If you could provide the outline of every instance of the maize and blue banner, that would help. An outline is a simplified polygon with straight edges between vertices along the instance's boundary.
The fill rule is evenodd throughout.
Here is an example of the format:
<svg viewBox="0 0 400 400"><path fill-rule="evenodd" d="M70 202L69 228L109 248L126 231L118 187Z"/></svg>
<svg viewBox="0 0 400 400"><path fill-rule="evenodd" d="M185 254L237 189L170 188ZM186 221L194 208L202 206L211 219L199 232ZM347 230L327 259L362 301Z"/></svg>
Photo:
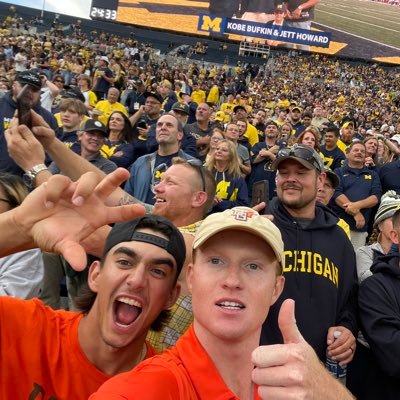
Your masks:
<svg viewBox="0 0 400 400"><path fill-rule="evenodd" d="M198 30L215 34L233 34L262 39L269 40L314 46L319 47L328 48L331 40L331 32L321 32L295 28L290 27L283 25L278 26L272 23L264 24L253 22L204 14L200 14L198 22Z"/></svg>

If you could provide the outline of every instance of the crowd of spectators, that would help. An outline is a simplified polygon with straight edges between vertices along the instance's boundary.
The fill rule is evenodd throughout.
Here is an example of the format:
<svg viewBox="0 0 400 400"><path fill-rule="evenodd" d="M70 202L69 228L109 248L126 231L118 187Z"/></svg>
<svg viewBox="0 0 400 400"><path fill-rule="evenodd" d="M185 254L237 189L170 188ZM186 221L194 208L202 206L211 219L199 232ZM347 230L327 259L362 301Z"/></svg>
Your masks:
<svg viewBox="0 0 400 400"><path fill-rule="evenodd" d="M249 63L236 65L189 62L187 66L162 59L152 45L139 43L134 38L94 32L83 33L78 25L69 36L57 28L42 34L32 33L16 19L9 17L3 23L0 38L0 168L3 172L30 178L30 186L42 170L29 170L24 162L33 156L8 148L4 137L17 107L17 98L24 84L32 89L32 107L47 122L63 145L108 175L120 165L131 172L124 189L128 194L157 209L165 202L163 186L175 181L174 172L185 167L175 163L175 157L192 166L201 168L202 193L212 188L210 201L200 200L207 206L202 216L239 206L254 206L261 200L268 202L276 197L277 174L274 162L277 158L303 150L300 157L310 163L315 151L324 164L328 180L325 186L318 187L321 202L340 218L340 224L349 236L355 252L366 252L367 244L380 243L385 232L384 246L378 246L380 256L389 253L393 244L382 223L395 212L400 202L400 117L400 70L396 67L377 64L344 61L326 55L276 51L263 66ZM66 165L68 157L54 156L55 152L47 149L46 173L73 175L74 165ZM378 208L382 194L387 193L384 199L390 198L393 213L382 216L383 209ZM266 181L265 198L253 197L253 190L259 181ZM72 278L68 265L57 256L61 272ZM169 217L177 226L188 225L175 223L181 210L177 206ZM199 42L195 47L195 52L206 53L205 46ZM360 388L353 382L355 393ZM365 266L357 265L360 272Z"/></svg>

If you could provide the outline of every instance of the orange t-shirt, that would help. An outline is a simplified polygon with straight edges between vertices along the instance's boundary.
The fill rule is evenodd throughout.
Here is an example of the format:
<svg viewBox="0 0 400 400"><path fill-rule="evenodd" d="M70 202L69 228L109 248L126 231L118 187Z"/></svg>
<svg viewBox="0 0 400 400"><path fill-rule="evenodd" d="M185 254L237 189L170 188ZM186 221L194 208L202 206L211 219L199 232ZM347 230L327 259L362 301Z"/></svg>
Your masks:
<svg viewBox="0 0 400 400"><path fill-rule="evenodd" d="M85 400L103 384L110 377L99 370L87 359L78 342L78 326L83 314L61 310L56 311L46 306L39 299L27 300L22 300L9 297L0 297L0 344L1 348L0 361L0 399L28 399L47 400L64 399ZM148 345L147 357L154 355L155 351Z"/></svg>
<svg viewBox="0 0 400 400"><path fill-rule="evenodd" d="M213 399L240 400L226 385L212 361L198 340L192 325L180 339L175 346L152 358L143 362L136 367L132 371L115 376L108 381L95 393L91 396L89 400L152 400L156 399L171 400L209 400ZM254 400L260 400L257 387L255 387Z"/></svg>

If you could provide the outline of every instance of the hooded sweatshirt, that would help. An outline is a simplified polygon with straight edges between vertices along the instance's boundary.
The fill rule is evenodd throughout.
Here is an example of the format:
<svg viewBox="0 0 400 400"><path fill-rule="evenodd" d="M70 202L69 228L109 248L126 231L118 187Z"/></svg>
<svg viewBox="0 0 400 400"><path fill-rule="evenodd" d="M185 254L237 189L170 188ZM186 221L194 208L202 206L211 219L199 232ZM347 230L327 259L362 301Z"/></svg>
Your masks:
<svg viewBox="0 0 400 400"><path fill-rule="evenodd" d="M295 300L295 314L298 327L304 338L314 349L323 362L326 358L327 338L328 328L335 326L343 326L349 329L356 337L357 331L357 294L358 286L355 256L352 245L342 228L337 225L339 219L334 213L321 204L317 204L315 217L307 223L295 220L287 211L279 199L275 198L270 202L270 210L274 218L274 222L280 230L284 244L284 258L283 273L285 277L285 286L283 292L277 301L271 308L262 329L261 344L269 344L284 343L277 322L280 306L285 299L290 298Z"/></svg>
<svg viewBox="0 0 400 400"><path fill-rule="evenodd" d="M362 331L368 342L375 362L370 362L368 366L370 370L364 382L365 387L366 399L375 399L396 400L400 399L400 265L399 252L377 258L371 268L372 275L363 281L360 287L359 296L360 319Z"/></svg>

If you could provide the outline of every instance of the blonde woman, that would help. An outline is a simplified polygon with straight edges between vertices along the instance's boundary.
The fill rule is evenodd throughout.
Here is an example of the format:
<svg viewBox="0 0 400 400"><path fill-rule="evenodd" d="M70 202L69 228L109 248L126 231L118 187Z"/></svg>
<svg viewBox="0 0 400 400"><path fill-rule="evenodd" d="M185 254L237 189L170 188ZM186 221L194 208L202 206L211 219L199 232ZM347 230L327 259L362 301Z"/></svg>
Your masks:
<svg viewBox="0 0 400 400"><path fill-rule="evenodd" d="M213 213L238 206L248 205L248 189L245 181L241 174L239 158L235 145L230 141L224 139L219 142L213 154L211 155L206 163L206 167L208 168L214 177L216 182L216 195L214 201Z"/></svg>

